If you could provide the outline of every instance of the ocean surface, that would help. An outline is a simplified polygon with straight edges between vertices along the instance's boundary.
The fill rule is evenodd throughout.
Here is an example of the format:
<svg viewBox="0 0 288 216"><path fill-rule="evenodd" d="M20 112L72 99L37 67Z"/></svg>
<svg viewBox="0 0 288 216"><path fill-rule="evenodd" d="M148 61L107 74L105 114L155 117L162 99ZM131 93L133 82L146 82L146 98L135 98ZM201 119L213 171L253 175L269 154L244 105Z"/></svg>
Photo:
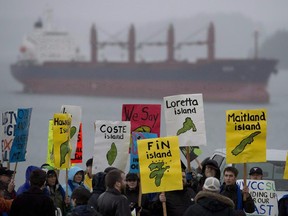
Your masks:
<svg viewBox="0 0 288 216"><path fill-rule="evenodd" d="M94 134L94 130L93 125L96 120L121 120L121 114L122 104L136 103L137 104L162 104L162 99L148 99L115 98L75 96L49 95L25 94L21 93L22 85L13 79L10 74L9 63L0 63L0 109L1 113L8 110L33 107L30 127L27 150L26 162L18 163L16 178L16 189L25 181L25 171L28 165L33 165L40 166L46 161L47 147L48 121L52 118L54 113L59 112L62 105L77 105L82 107L83 137L83 162L80 166L84 169L86 160L93 156ZM254 109L263 108L267 109L267 148L281 149L287 151L288 149L288 71L281 70L270 78L268 89L270 93L271 99L269 104L242 104L220 103L204 103L204 108L207 139L207 146L200 146L204 153L198 157L201 160L213 153L216 148L225 148L225 111L233 109ZM161 136L166 136L164 114L162 114L161 121ZM60 173L60 179L64 184L64 171ZM10 168L14 170L15 164L12 163Z"/></svg>

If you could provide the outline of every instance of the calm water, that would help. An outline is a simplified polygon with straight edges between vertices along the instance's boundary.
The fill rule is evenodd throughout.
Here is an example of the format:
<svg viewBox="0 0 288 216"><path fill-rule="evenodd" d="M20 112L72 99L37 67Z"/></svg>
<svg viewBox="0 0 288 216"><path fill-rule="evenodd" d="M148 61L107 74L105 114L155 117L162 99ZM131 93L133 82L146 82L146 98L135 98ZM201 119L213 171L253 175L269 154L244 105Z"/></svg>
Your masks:
<svg viewBox="0 0 288 216"><path fill-rule="evenodd" d="M0 72L1 76L0 83L0 110L1 112L11 109L16 109L19 107L33 107L27 150L27 161L18 164L16 179L16 187L23 183L25 174L26 167L30 165L41 166L46 161L47 144L48 120L52 118L54 113L59 112L62 104L78 105L82 107L83 131L83 141L84 145L83 154L83 164L80 166L85 169L85 161L92 156L94 141L94 134L93 125L96 120L121 120L121 114L122 104L129 103L162 103L162 100L148 99L107 98L99 97L69 96L45 95L32 95L20 93L22 86L13 79L10 75L8 63L7 64L0 64ZM268 104L239 104L217 103L204 103L207 139L207 146L201 147L204 153L200 156L200 160L211 154L217 148L225 147L225 111L231 109L247 109L266 108L268 112L267 143L267 148L272 148L288 150L288 93L288 71L279 71L277 75L272 76L269 83L269 90L271 97L271 102ZM162 115L162 119L161 136L165 136L164 115ZM14 169L14 164L12 164L10 169ZM64 177L62 173L61 179Z"/></svg>

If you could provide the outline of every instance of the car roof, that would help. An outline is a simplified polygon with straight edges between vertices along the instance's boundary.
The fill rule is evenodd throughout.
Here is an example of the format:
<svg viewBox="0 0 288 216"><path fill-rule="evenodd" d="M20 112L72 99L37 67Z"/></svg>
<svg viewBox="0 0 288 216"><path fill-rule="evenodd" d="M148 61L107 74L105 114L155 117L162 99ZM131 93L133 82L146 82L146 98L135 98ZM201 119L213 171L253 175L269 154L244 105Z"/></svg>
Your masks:
<svg viewBox="0 0 288 216"><path fill-rule="evenodd" d="M287 153L288 152L287 150L271 149L266 149L266 160L271 161L286 161ZM215 153L217 152L219 154L223 156L227 155L226 154L226 148L219 148L221 149L217 149L213 152Z"/></svg>

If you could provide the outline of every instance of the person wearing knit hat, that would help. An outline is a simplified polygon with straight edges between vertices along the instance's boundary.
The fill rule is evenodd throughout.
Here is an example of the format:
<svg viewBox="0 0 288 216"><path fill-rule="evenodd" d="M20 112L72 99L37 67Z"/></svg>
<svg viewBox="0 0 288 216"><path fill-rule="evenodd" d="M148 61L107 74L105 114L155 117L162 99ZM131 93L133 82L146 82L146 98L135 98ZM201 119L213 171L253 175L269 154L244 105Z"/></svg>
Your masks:
<svg viewBox="0 0 288 216"><path fill-rule="evenodd" d="M261 168L259 167L252 167L250 170L249 174L250 178L250 179L255 180L262 180L263 176L263 172Z"/></svg>
<svg viewBox="0 0 288 216"><path fill-rule="evenodd" d="M202 171L202 176L199 181L197 189L197 192L201 191L203 188L204 183L206 179L206 178L210 177L214 177L220 180L220 177L221 173L218 164L215 160L209 159L203 164Z"/></svg>
<svg viewBox="0 0 288 216"><path fill-rule="evenodd" d="M203 186L203 190L198 193L195 198L195 204L191 206L187 209L183 215L184 216L203 216L201 215L210 216L224 216L222 215L229 216L234 216L235 214L234 208L234 204L232 200L220 194L219 195L220 187L220 183L218 179L214 177L210 177L206 178Z"/></svg>

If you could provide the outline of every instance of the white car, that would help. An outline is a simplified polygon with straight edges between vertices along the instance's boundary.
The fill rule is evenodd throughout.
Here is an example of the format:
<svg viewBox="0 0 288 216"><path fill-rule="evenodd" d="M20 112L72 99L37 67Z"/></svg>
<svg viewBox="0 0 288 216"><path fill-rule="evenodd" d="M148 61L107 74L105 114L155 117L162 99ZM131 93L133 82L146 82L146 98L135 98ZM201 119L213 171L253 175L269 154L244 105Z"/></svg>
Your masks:
<svg viewBox="0 0 288 216"><path fill-rule="evenodd" d="M263 171L263 180L274 180L276 187L276 193L279 200L283 195L288 194L288 180L283 179L284 171L285 168L287 151L284 150L268 149L266 151L266 158L267 162L257 163L247 163L247 179L249 179L249 172L251 168L255 166L260 167ZM232 164L226 164L226 149L225 148L221 149L216 149L212 156L210 158L217 162L221 171L221 182L223 182L223 171L226 166L231 166ZM239 172L237 179L243 179L243 170L244 164L233 164L237 168Z"/></svg>

